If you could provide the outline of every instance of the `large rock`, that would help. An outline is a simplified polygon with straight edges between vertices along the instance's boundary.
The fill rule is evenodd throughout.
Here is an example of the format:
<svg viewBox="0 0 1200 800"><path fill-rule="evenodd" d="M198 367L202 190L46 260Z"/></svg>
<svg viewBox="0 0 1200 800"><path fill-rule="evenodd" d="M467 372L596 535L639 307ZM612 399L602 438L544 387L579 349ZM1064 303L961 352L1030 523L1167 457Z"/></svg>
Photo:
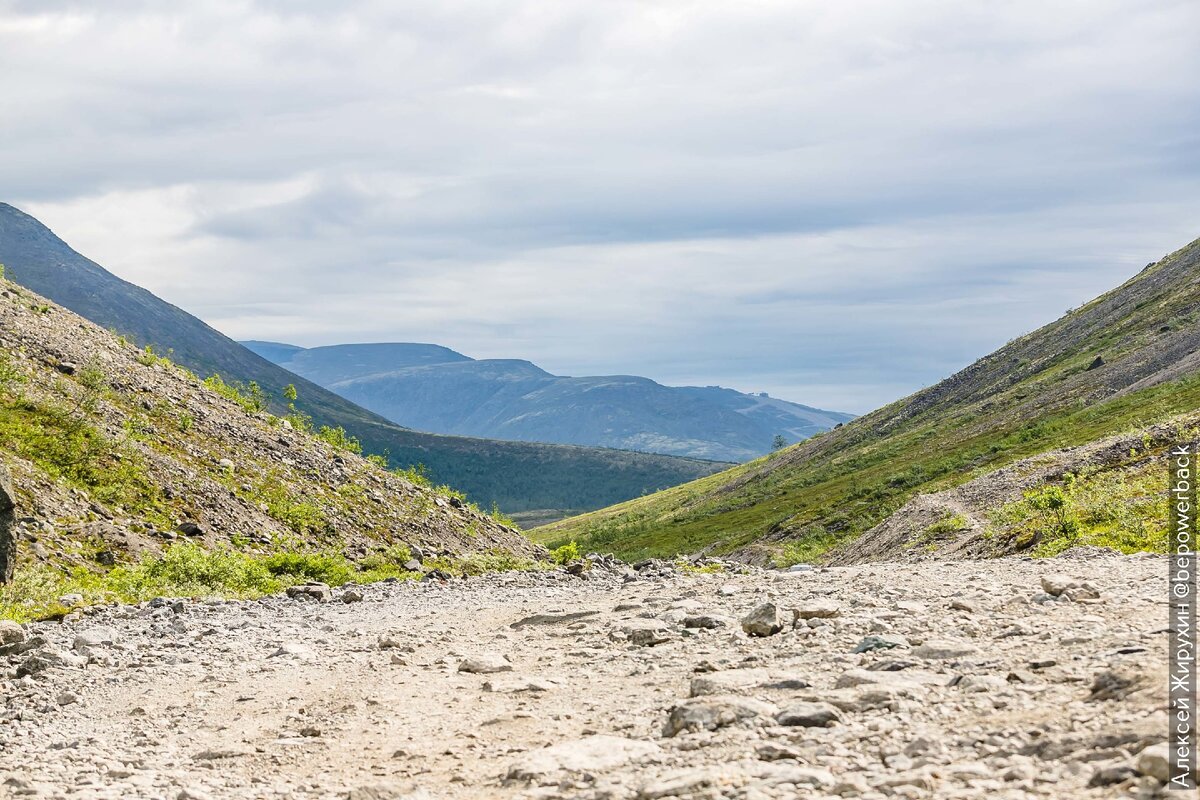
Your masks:
<svg viewBox="0 0 1200 800"><path fill-rule="evenodd" d="M791 619L786 620L782 611L775 603L766 602L760 605L754 609L741 620L742 627L745 633L751 636L765 637L780 633Z"/></svg>
<svg viewBox="0 0 1200 800"><path fill-rule="evenodd" d="M26 633L23 627L17 623L9 620L0 620L0 645L7 645L25 642L27 638Z"/></svg>
<svg viewBox="0 0 1200 800"><path fill-rule="evenodd" d="M289 598L296 599L308 599L320 602L327 602L333 599L332 590L327 584L319 582L309 582L307 583L293 586L286 588L286 594Z"/></svg>
<svg viewBox="0 0 1200 800"><path fill-rule="evenodd" d="M33 652L24 659L17 667L17 677L22 677L26 675L34 675L50 669L61 667L83 667L88 659L53 648L44 648Z"/></svg>
<svg viewBox="0 0 1200 800"><path fill-rule="evenodd" d="M913 654L918 657L930 660L945 660L970 656L978 652L977 648L969 643L953 639L928 639L913 650Z"/></svg>
<svg viewBox="0 0 1200 800"><path fill-rule="evenodd" d="M752 698L732 696L706 696L685 701L673 709L663 731L664 737L672 737L684 731L714 730L736 724L745 724L774 717L779 711L777 707L769 703Z"/></svg>
<svg viewBox="0 0 1200 800"><path fill-rule="evenodd" d="M1167 783L1170 775L1170 759L1171 755L1166 744L1158 744L1146 748L1137 756L1135 769L1141 774L1149 775L1161 783Z"/></svg>
<svg viewBox="0 0 1200 800"><path fill-rule="evenodd" d="M840 717L836 708L827 703L817 702L799 702L789 706L777 715L776 719L782 725L792 727L828 727L840 722Z"/></svg>
<svg viewBox="0 0 1200 800"><path fill-rule="evenodd" d="M840 613L840 607L835 601L827 599L819 599L806 602L794 610L795 620L825 619L838 617Z"/></svg>
<svg viewBox="0 0 1200 800"><path fill-rule="evenodd" d="M671 625L659 619L638 618L621 623L618 629L614 634L614 638L619 639L623 638L633 645L643 647L648 647L664 643L676 638L676 629Z"/></svg>
<svg viewBox="0 0 1200 800"><path fill-rule="evenodd" d="M835 689L852 688L860 686L908 687L919 687L924 685L947 686L952 676L916 670L892 671L877 671L855 668L845 672L836 680Z"/></svg>
<svg viewBox="0 0 1200 800"><path fill-rule="evenodd" d="M6 467L0 462L0 583L8 583L12 581L16 558L16 500L9 473Z"/></svg>
<svg viewBox="0 0 1200 800"><path fill-rule="evenodd" d="M473 674L493 674L513 671L513 666L504 656L497 654L485 654L462 660L458 666L458 671Z"/></svg>

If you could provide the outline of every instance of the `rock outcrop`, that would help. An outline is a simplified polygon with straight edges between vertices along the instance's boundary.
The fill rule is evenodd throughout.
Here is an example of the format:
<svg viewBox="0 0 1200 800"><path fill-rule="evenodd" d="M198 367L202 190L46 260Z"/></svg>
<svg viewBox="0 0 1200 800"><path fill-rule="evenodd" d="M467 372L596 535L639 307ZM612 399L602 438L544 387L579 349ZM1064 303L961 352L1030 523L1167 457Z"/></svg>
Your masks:
<svg viewBox="0 0 1200 800"><path fill-rule="evenodd" d="M0 462L0 583L9 583L12 579L15 566L16 546L16 504L10 476L6 467Z"/></svg>

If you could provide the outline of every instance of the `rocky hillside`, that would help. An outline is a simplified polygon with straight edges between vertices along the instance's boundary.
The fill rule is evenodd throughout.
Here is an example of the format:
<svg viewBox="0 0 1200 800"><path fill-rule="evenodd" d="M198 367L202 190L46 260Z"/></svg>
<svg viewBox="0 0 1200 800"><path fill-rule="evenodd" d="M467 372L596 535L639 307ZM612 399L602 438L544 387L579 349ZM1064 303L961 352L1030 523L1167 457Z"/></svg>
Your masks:
<svg viewBox="0 0 1200 800"><path fill-rule="evenodd" d="M41 223L9 205L0 203L0 263L6 266L8 277L107 329L114 330L140 346L150 345L203 377L219 373L228 383L259 383L273 411L286 411L283 389L293 383L298 390L297 406L320 424L345 428L359 438L367 452L386 455L393 465L405 467L421 464L434 481L454 486L485 507L497 503L509 513L532 510L593 509L710 474L725 466L705 461L593 448L571 447L434 435L403 428L258 356L186 312L117 277L75 251Z"/></svg>
<svg viewBox="0 0 1200 800"><path fill-rule="evenodd" d="M852 415L813 408L759 394L751 395L719 387L670 387L636 376L563 377L550 374L529 361L513 359L474 359L437 345L395 343L339 345L307 349L271 342L244 342L249 349L397 423L434 432L514 440L600 446L726 461L745 461L770 453L778 436L790 445L852 419Z"/></svg>
<svg viewBox="0 0 1200 800"><path fill-rule="evenodd" d="M1132 431L1139 440L1146 427L1200 410L1200 240L1150 265L1127 283L1037 331L1017 339L945 381L830 432L756 462L645 498L553 525L538 533L548 541L576 538L592 547L611 547L626 555L700 551L737 552L744 558L790 562L821 558L880 524L917 495L950 489L1022 459ZM1082 509L1062 536L1132 549L1153 545L1154 513L1129 521L1090 516ZM1012 493L999 493L995 513L1011 511ZM1016 546L1036 546L1033 537L1019 537ZM1191 435L1186 416L1175 434ZM948 518L948 527L975 523ZM1077 486L1058 486L1070 495ZM1161 452L1161 437L1150 436Z"/></svg>
<svg viewBox="0 0 1200 800"><path fill-rule="evenodd" d="M305 431L302 416L285 419L256 408L253 400L216 381L202 382L185 369L148 353L11 281L0 281L0 460L11 473L17 509L18 571L35 567L100 569L162 551L168 543L186 539L213 548L224 546L250 551L330 549L356 561L400 544L429 553L457 554L497 549L520 556L537 550L523 536L464 502L460 496L426 486L419 476L393 473L356 453L356 442L332 430L319 437Z"/></svg>

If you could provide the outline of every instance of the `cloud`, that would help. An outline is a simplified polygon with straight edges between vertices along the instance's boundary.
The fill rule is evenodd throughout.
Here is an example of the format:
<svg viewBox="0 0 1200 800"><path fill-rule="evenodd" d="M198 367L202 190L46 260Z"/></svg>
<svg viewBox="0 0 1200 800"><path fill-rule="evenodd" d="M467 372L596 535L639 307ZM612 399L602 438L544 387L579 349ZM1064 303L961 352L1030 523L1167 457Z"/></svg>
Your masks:
<svg viewBox="0 0 1200 800"><path fill-rule="evenodd" d="M129 2L8 2L0 13L0 65L4 108L0 179L8 199L40 217L84 253L237 336L319 343L374 339L437 341L476 356L525 357L557 372L637 372L666 381L729 384L860 412L918 388L1123 279L1141 265L1197 236L1195 180L1200 169L1200 52L1193 46L1200 10L1193 2L1008 3L973 6L947 2L723 2L298 3L203 0L182 6Z"/></svg>

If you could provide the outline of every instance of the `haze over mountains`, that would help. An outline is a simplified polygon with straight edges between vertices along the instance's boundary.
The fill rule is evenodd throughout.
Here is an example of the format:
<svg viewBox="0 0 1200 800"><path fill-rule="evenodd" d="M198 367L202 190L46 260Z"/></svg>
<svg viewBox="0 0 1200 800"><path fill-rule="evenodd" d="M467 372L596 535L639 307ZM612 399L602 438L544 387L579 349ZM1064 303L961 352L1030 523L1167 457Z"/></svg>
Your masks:
<svg viewBox="0 0 1200 800"><path fill-rule="evenodd" d="M768 458L611 508L558 523L537 534L547 541L577 540L589 549L611 548L630 558L681 552L735 553L744 558L787 563L820 559L895 560L971 549L990 555L1044 544L1049 548L1090 543L1131 551L1166 548L1164 459L1170 443L1200 438L1200 240L1196 241L1149 265L1124 284L1034 332L1018 338L942 382ZM1048 485L1062 493L1063 518L1042 513L1024 494Z"/></svg>
<svg viewBox="0 0 1200 800"><path fill-rule="evenodd" d="M287 384L295 384L299 392L298 406L313 417L318 425L341 426L360 439L366 451L387 455L394 466L424 465L434 482L450 484L486 507L495 502L508 512L590 509L631 498L714 472L723 464L636 452L435 435L403 428L258 356L185 311L116 276L80 254L34 218L7 204L0 203L0 263L5 264L8 277L91 321L128 337L140 346L151 345L203 377L219 372L226 381L258 382L277 411L285 409L282 393ZM542 519L563 515L552 513L538 515Z"/></svg>
<svg viewBox="0 0 1200 800"><path fill-rule="evenodd" d="M777 436L792 444L852 419L852 415L822 410L758 394L751 395L720 387L667 387L643 377L625 375L582 377L555 376L526 360L508 359L476 360L448 348L429 344L395 343L333 345L308 349L281 343L248 341L243 344L263 357L397 423L433 432L513 440L600 446L727 461L746 461L768 453Z"/></svg>

